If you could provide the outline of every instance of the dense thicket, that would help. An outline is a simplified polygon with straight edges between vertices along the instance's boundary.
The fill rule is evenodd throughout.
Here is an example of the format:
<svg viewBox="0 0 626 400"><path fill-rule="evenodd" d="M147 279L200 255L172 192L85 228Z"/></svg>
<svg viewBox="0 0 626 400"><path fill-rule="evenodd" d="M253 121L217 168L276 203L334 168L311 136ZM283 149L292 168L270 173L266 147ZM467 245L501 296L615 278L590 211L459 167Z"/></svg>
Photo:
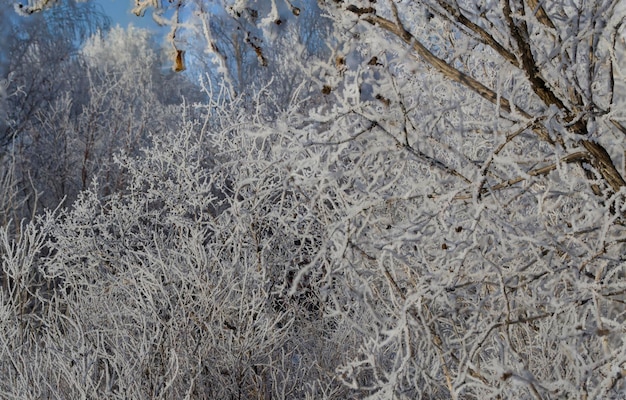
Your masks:
<svg viewBox="0 0 626 400"><path fill-rule="evenodd" d="M2 265L0 394L14 398L309 398L313 399L620 398L626 388L624 249L625 80L624 6L618 1L445 1L394 2L318 1L321 20L310 37L294 28L309 2L271 2L266 9L253 2L237 2L221 14L206 3L188 1L166 10L175 33L196 25L224 80L219 85L213 73L198 84L204 92L178 107L155 96L152 52L138 54L123 37L145 40L144 33L113 31L108 42L95 38L85 47L90 97L84 112L111 103L106 121L124 121L136 145L129 147L106 125L102 153L94 152L94 162L112 167L92 169L93 185L83 180L76 201L25 224L6 223L0 234ZM119 49L146 62L137 76L102 57ZM185 29L175 11L184 4L194 10ZM259 90L245 90L255 69L261 69ZM270 44L283 33L294 44ZM225 26L235 27L235 36L216 34ZM299 54L307 54L307 63L295 62ZM116 186L107 176L115 167ZM121 105L138 104L133 113Z"/></svg>

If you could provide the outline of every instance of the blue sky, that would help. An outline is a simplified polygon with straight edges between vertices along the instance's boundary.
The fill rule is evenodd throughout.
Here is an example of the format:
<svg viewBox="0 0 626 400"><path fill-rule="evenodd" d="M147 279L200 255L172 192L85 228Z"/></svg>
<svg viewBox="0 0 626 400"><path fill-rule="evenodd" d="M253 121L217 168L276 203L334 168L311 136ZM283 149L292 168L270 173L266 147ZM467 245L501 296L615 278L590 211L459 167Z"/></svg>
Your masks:
<svg viewBox="0 0 626 400"><path fill-rule="evenodd" d="M158 25L153 20L151 14L147 13L144 17L138 17L131 12L133 2L129 0L95 0L95 2L101 5L104 10L112 20L112 26L119 25L126 28L129 25L149 29L155 31L159 29Z"/></svg>

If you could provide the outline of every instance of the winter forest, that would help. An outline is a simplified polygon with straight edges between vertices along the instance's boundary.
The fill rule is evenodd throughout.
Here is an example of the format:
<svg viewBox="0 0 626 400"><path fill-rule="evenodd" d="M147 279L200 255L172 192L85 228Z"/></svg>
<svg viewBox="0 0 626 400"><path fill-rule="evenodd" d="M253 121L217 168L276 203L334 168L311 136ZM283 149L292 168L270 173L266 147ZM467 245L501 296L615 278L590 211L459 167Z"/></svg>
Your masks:
<svg viewBox="0 0 626 400"><path fill-rule="evenodd" d="M137 28L114 27L96 2L71 0L0 1L0 399L626 399L626 2L619 0L134 0L136 18L154 18L167 33L161 37Z"/></svg>

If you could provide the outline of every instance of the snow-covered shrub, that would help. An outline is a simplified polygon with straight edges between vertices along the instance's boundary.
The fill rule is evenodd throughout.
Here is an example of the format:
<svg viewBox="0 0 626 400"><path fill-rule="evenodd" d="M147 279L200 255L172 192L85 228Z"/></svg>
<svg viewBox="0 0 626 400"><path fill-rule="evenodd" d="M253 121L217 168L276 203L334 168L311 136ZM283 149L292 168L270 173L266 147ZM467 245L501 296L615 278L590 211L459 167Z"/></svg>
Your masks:
<svg viewBox="0 0 626 400"><path fill-rule="evenodd" d="M318 256L323 231L299 194L283 181L287 173L282 164L270 167L274 160L260 139L271 127L244 123L236 110L220 118L231 118L228 131L207 132L210 107L205 107L207 121L186 121L180 130L152 139L152 145L140 155L123 157L120 163L128 177L125 189L103 199L96 185L81 194L73 206L22 228L29 236L12 240L7 230L3 232L3 269L10 295L3 297L6 358L3 367L2 397L28 397L169 398L187 395L193 398L304 398L309 391L342 392L340 385L332 376L336 362L351 346L333 340L336 326L324 318L323 299L318 283L321 273L310 273L305 279L296 276L303 265L328 263ZM10 333L21 325L20 336ZM17 358L21 362L12 366L8 361Z"/></svg>
<svg viewBox="0 0 626 400"><path fill-rule="evenodd" d="M3 297L4 358L2 395L9 397L367 398L371 399L582 398L620 398L625 389L626 347L624 343L624 182L617 160L623 160L623 99L612 85L624 49L598 34L607 25L614 40L620 23L603 13L623 14L615 1L577 8L576 3L463 1L367 2L325 2L325 9L336 19L338 56L332 63L311 64L310 76L320 80L321 100L289 103L270 116L264 112L274 97L263 91L251 98L209 97L208 103L186 108L180 128L155 136L144 152L118 158L127 178L120 190L103 199L94 185L70 208L22 229L14 241L4 232L3 269L10 295ZM577 45L582 38L593 38L591 48Z"/></svg>

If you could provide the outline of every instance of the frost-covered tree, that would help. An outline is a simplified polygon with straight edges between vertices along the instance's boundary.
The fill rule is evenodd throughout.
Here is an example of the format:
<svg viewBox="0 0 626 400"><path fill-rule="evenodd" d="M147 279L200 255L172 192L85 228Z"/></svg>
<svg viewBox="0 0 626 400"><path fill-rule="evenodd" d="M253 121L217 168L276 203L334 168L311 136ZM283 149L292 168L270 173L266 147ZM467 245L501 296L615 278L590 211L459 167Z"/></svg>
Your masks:
<svg viewBox="0 0 626 400"><path fill-rule="evenodd" d="M10 6L12 2L2 1L0 5L0 16L2 23L0 30L0 176L11 176L15 192L5 193L10 202L2 202L2 206L11 204L12 209L2 209L0 213L17 219L28 218L37 210L39 194L29 171L24 171L19 147L31 146L34 133L47 129L46 122L39 119L39 113L43 110L54 108L61 97L67 95L73 98L73 114L79 108L86 81L81 71L78 49L83 41L99 29L107 29L108 21L94 3L79 3L72 1L58 1L56 6L45 13L24 18L15 14ZM43 157L54 150L45 148Z"/></svg>
<svg viewBox="0 0 626 400"><path fill-rule="evenodd" d="M382 2L375 5L344 5L334 14L346 29L347 57L360 57L363 63L328 78L327 93L337 99L311 115L326 126L306 135L310 146L337 156L323 168L333 174L320 180L300 179L321 192L335 193L349 212L336 232L341 251L334 256L339 286L355 288L359 299L349 311L340 299L337 313L371 317L361 354L340 371L346 383L375 397L407 396L448 397L519 396L520 386L527 396L615 396L622 384L621 290L622 258L622 178L614 160L623 160L623 136L619 129L623 98L612 84L621 73L616 62L624 51L617 38L621 10L598 5L596 12L554 8L486 7L472 15L472 3L463 8L450 3L397 5ZM599 42L583 51L594 64L556 62L553 57L585 59L575 37L582 37L586 31ZM568 23L550 29L530 12L548 9L558 23L569 15ZM614 35L592 35L603 20ZM577 364L569 358L581 348L588 349Z"/></svg>
<svg viewBox="0 0 626 400"><path fill-rule="evenodd" d="M78 49L81 43L97 31L108 29L109 22L98 7L92 3L78 2L71 0L56 2L56 6L44 13L36 14L25 18L15 14L10 7L11 2L4 0L0 4L3 22L1 31L0 60L0 77L5 83L7 92L12 95L8 97L0 136L0 145L4 150L11 141L21 135L27 123L32 123L34 112L54 101L60 92L81 91L82 80L75 65Z"/></svg>
<svg viewBox="0 0 626 400"><path fill-rule="evenodd" d="M623 73L618 62L624 54L620 28L625 11L619 2L572 2L419 2L328 2L351 56L364 62L328 78L326 93L334 97L329 106L312 112L312 117L326 125L306 135L310 147L330 156L321 170L331 175L315 180L305 173L299 181L321 192L334 194L345 214L335 231L334 279L343 282L339 287L353 289L358 300L347 307L339 295L334 312L356 320L365 330L360 354L338 371L346 384L373 398L585 397L615 397L623 388L623 237L623 91L615 83Z"/></svg>
<svg viewBox="0 0 626 400"><path fill-rule="evenodd" d="M20 172L25 183L25 191L35 191L44 207L54 208L65 197L69 203L95 179L99 178L101 194L107 195L122 187L124 178L115 166L114 156L121 153L133 154L146 143L149 135L158 135L180 122L174 107L187 95L190 101L198 100L199 92L185 77L171 74L162 70L160 53L146 31L131 28L125 29L117 27L105 33L94 35L84 45L70 71L59 72L60 78L64 73L77 76L83 83L79 89L58 89L51 100L33 111L33 115L23 127L24 132L14 145L19 157Z"/></svg>
<svg viewBox="0 0 626 400"><path fill-rule="evenodd" d="M318 91L317 84L311 75L317 64L324 63L330 58L335 46L332 39L332 22L312 0L294 2L290 7L281 7L275 20L268 26L259 22L272 10L271 2L259 2L246 8L224 9L212 8L215 12L208 13L203 10L203 5L199 3L190 7L196 7L198 11L183 19L183 24L173 26L176 47L184 50L185 65L190 73L200 73L211 79L214 86L218 86L225 81L232 95L245 97L250 100L239 104L254 112L254 96L261 91L275 103L264 102L266 118L274 118L276 112L297 98L306 98L309 91Z"/></svg>

